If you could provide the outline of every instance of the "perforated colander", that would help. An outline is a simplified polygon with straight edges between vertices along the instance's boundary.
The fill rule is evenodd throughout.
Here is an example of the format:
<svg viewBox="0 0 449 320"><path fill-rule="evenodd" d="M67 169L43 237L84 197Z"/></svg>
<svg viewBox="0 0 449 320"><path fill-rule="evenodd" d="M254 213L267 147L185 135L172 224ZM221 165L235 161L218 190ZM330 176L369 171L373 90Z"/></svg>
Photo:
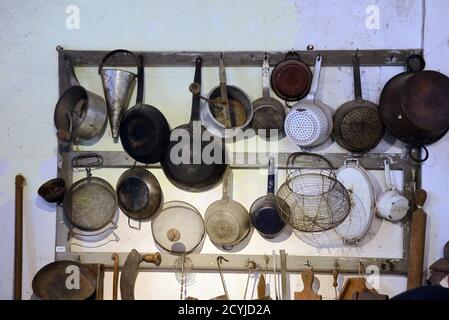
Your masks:
<svg viewBox="0 0 449 320"><path fill-rule="evenodd" d="M329 107L323 103L315 100L316 91L317 91L321 67L322 58L318 55L315 65L311 90L306 99L296 103L286 117L284 125L286 135L297 145L303 147L313 147L324 143L329 137L332 131L332 115Z"/></svg>
<svg viewBox="0 0 449 320"><path fill-rule="evenodd" d="M324 142L329 136L330 128L329 119L324 110L312 101L308 100L303 100L295 105L294 109L290 111L286 118L284 126L285 126L286 135L297 145L306 147L311 146L315 146Z"/></svg>

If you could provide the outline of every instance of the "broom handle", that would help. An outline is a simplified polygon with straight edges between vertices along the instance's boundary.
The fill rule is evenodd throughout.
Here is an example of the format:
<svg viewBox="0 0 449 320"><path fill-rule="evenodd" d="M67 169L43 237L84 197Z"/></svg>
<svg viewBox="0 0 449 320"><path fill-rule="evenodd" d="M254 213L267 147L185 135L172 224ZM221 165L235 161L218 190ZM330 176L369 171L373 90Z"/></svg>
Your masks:
<svg viewBox="0 0 449 320"><path fill-rule="evenodd" d="M25 178L20 174L15 177L15 250L14 273L14 300L22 300L22 267L23 245L23 189L25 182Z"/></svg>

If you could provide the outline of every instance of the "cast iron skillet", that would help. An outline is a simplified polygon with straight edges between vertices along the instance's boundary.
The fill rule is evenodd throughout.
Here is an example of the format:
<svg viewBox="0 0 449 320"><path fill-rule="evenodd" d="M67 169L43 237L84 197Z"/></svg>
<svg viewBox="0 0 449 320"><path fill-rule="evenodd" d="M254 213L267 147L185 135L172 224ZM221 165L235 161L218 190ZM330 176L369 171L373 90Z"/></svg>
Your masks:
<svg viewBox="0 0 449 320"><path fill-rule="evenodd" d="M192 96L192 103L191 118L189 124L184 124L174 129L171 134L171 138L168 146L167 151L161 161L162 168L169 181L177 187L183 190L193 192L200 192L211 188L220 182L227 167L226 160L226 150L224 142L220 139L207 133L206 128L201 125L200 114L200 98L197 94ZM215 160L210 163L202 156L203 151L207 146L207 150L221 150L221 156L213 157ZM202 61L201 57L197 57L195 62L196 64L194 82L201 84L201 69ZM190 150L189 161L181 161L183 148ZM211 139L201 139L206 130L206 134ZM214 155L214 151L204 153L206 153Z"/></svg>
<svg viewBox="0 0 449 320"><path fill-rule="evenodd" d="M125 112L120 125L120 138L124 149L134 160L147 164L159 162L166 152L169 143L170 129L167 120L159 110L152 106L143 103L144 87L144 78L143 57L139 54L138 61L138 84L136 105Z"/></svg>
<svg viewBox="0 0 449 320"><path fill-rule="evenodd" d="M345 103L338 108L334 116L334 120L333 135L336 142L345 149L353 153L359 153L366 152L376 147L383 137L385 129L381 119L378 106L372 102L363 99L362 95L360 75L359 58L357 51L353 58L354 79L355 93L355 100Z"/></svg>

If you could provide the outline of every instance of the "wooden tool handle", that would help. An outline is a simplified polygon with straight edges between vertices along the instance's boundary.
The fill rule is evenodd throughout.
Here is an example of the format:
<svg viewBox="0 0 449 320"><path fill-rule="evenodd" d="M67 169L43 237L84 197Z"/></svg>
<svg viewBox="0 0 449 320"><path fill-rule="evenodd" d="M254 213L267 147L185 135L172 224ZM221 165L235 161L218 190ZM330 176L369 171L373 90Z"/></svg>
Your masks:
<svg viewBox="0 0 449 320"><path fill-rule="evenodd" d="M147 254L142 257L142 261L149 263L152 263L158 266L161 264L161 255L158 251L157 253L149 254Z"/></svg>
<svg viewBox="0 0 449 320"><path fill-rule="evenodd" d="M113 271L113 289L112 298L113 300L117 300L118 294L118 285L119 267L119 258L118 254L114 253L113 254L111 258L114 262Z"/></svg>
<svg viewBox="0 0 449 320"><path fill-rule="evenodd" d="M23 190L25 183L25 178L20 174L15 177L15 250L14 273L14 300L21 300L22 296L22 272L23 238Z"/></svg>
<svg viewBox="0 0 449 320"><path fill-rule="evenodd" d="M408 266L407 289L410 290L422 286L423 282L423 268L425 244L426 226L426 220L427 216L422 208L427 197L425 190L417 190L415 196L415 201L418 208L412 213L410 233L410 241L408 262Z"/></svg>
<svg viewBox="0 0 449 320"><path fill-rule="evenodd" d="M266 297L266 283L264 275L262 273L259 275L259 279L257 287L257 291L258 299L265 299Z"/></svg>
<svg viewBox="0 0 449 320"><path fill-rule="evenodd" d="M303 291L299 292L295 292L294 297L295 295L295 300L321 300L322 296L315 293L312 286L313 285L314 275L312 270L310 269L305 269L302 273L301 275L304 286L304 287Z"/></svg>

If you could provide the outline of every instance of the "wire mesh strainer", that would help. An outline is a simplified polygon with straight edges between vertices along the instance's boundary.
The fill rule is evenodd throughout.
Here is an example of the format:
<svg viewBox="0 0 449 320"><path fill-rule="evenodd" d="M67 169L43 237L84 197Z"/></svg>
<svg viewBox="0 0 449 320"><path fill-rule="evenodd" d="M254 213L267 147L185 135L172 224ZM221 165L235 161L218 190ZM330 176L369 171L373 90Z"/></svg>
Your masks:
<svg viewBox="0 0 449 320"><path fill-rule="evenodd" d="M277 197L287 203L289 208L289 213L281 209L284 219L293 229L303 232L319 232L329 230L334 228L341 224L346 218L350 211L350 200L348 192L344 186L336 179L335 174L329 161L320 155L310 153L301 152L291 154L287 161L287 179L278 190ZM295 164L295 160L300 157L312 159L319 165L314 166L322 169L307 170L299 169Z"/></svg>

